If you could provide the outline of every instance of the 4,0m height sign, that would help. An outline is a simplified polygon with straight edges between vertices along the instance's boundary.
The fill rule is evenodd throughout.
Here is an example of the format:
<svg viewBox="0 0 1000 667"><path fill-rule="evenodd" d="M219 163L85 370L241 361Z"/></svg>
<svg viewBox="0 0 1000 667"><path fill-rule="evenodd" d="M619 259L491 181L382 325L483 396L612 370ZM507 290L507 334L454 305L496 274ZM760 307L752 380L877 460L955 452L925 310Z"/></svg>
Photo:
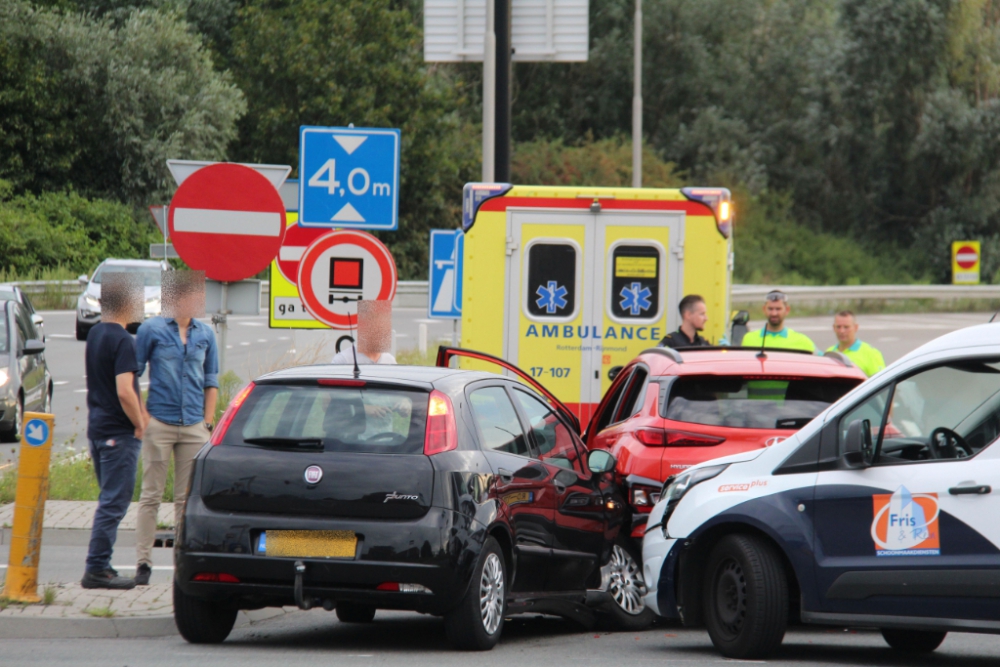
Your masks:
<svg viewBox="0 0 1000 667"><path fill-rule="evenodd" d="M400 133L399 129L369 128L318 127L302 126L300 130L299 197L299 225L306 227L347 228L395 230L398 226L398 204L400 149Z"/></svg>

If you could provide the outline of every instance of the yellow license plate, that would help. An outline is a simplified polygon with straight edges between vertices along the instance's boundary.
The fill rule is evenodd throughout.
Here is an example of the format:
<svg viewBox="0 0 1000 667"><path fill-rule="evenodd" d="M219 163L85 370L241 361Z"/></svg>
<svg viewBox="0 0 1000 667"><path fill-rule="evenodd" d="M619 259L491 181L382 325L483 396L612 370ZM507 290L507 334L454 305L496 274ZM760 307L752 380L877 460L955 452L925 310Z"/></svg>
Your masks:
<svg viewBox="0 0 1000 667"><path fill-rule="evenodd" d="M354 531L336 530L270 530L265 532L265 556L281 557L334 558L354 558L356 553L357 537Z"/></svg>

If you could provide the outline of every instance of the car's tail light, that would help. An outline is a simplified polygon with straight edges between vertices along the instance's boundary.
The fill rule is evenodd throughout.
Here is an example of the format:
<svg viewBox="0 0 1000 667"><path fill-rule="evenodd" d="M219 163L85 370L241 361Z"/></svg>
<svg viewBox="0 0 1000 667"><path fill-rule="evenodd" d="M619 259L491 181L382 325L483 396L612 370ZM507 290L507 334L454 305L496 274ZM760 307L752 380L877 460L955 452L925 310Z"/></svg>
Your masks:
<svg viewBox="0 0 1000 667"><path fill-rule="evenodd" d="M191 581L214 583L240 583L240 580L235 576L227 573L203 572L194 575Z"/></svg>
<svg viewBox="0 0 1000 667"><path fill-rule="evenodd" d="M649 446L664 446L667 440L666 433L663 429L644 427L636 429L633 433L636 439L643 444Z"/></svg>
<svg viewBox="0 0 1000 667"><path fill-rule="evenodd" d="M661 487L656 487L636 484L630 487L630 498L632 507L637 511L641 513L648 513L659 500L661 492Z"/></svg>
<svg viewBox="0 0 1000 667"><path fill-rule="evenodd" d="M451 400L441 392L435 390L430 393L424 445L424 454L428 456L457 449L457 429L453 406Z"/></svg>
<svg viewBox="0 0 1000 667"><path fill-rule="evenodd" d="M230 424L241 406L247 397L256 385L251 381L247 386L242 389L232 400L216 426L211 437L210 442L213 446L220 444L222 441Z"/></svg>
<svg viewBox="0 0 1000 667"><path fill-rule="evenodd" d="M667 446L712 446L720 444L725 441L724 437L713 436L679 431L668 431L665 432Z"/></svg>

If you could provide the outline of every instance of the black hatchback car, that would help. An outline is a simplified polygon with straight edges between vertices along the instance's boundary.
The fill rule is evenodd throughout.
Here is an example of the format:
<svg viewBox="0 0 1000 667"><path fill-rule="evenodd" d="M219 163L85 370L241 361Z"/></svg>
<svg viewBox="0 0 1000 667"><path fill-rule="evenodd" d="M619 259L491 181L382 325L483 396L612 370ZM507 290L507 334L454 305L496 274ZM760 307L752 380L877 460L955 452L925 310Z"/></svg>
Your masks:
<svg viewBox="0 0 1000 667"><path fill-rule="evenodd" d="M194 466L191 488L175 548L174 610L178 629L189 642L221 642L229 635L238 610L289 605L335 609L341 622L371 622L377 609L411 610L443 616L448 638L459 649L487 650L497 644L506 615L527 612L555 614L586 621L606 599L587 589L597 589L621 522L624 504L614 480L614 458L604 450L588 453L578 436L576 419L546 392L495 374L433 367L363 366L359 376L346 366L309 366L279 371L259 378L235 397Z"/></svg>

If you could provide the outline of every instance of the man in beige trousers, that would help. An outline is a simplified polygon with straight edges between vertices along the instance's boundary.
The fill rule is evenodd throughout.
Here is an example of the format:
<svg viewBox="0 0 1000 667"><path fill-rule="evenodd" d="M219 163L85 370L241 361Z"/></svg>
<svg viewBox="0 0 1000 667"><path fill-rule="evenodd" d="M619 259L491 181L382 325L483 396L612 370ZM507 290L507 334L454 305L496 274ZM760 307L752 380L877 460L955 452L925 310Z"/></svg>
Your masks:
<svg viewBox="0 0 1000 667"><path fill-rule="evenodd" d="M165 488L170 458L174 457L175 469L174 483L175 527L179 531L194 457L209 438L214 421L218 391L218 355L214 332L209 326L193 318L195 314L204 313L204 283L203 272L163 272L164 312L173 316L151 318L139 327L136 344L141 376L148 362L150 368L147 408L151 418L145 432L142 447L143 474L137 525L137 568L135 580L137 585L148 585L152 566L152 551L157 523L157 513Z"/></svg>

